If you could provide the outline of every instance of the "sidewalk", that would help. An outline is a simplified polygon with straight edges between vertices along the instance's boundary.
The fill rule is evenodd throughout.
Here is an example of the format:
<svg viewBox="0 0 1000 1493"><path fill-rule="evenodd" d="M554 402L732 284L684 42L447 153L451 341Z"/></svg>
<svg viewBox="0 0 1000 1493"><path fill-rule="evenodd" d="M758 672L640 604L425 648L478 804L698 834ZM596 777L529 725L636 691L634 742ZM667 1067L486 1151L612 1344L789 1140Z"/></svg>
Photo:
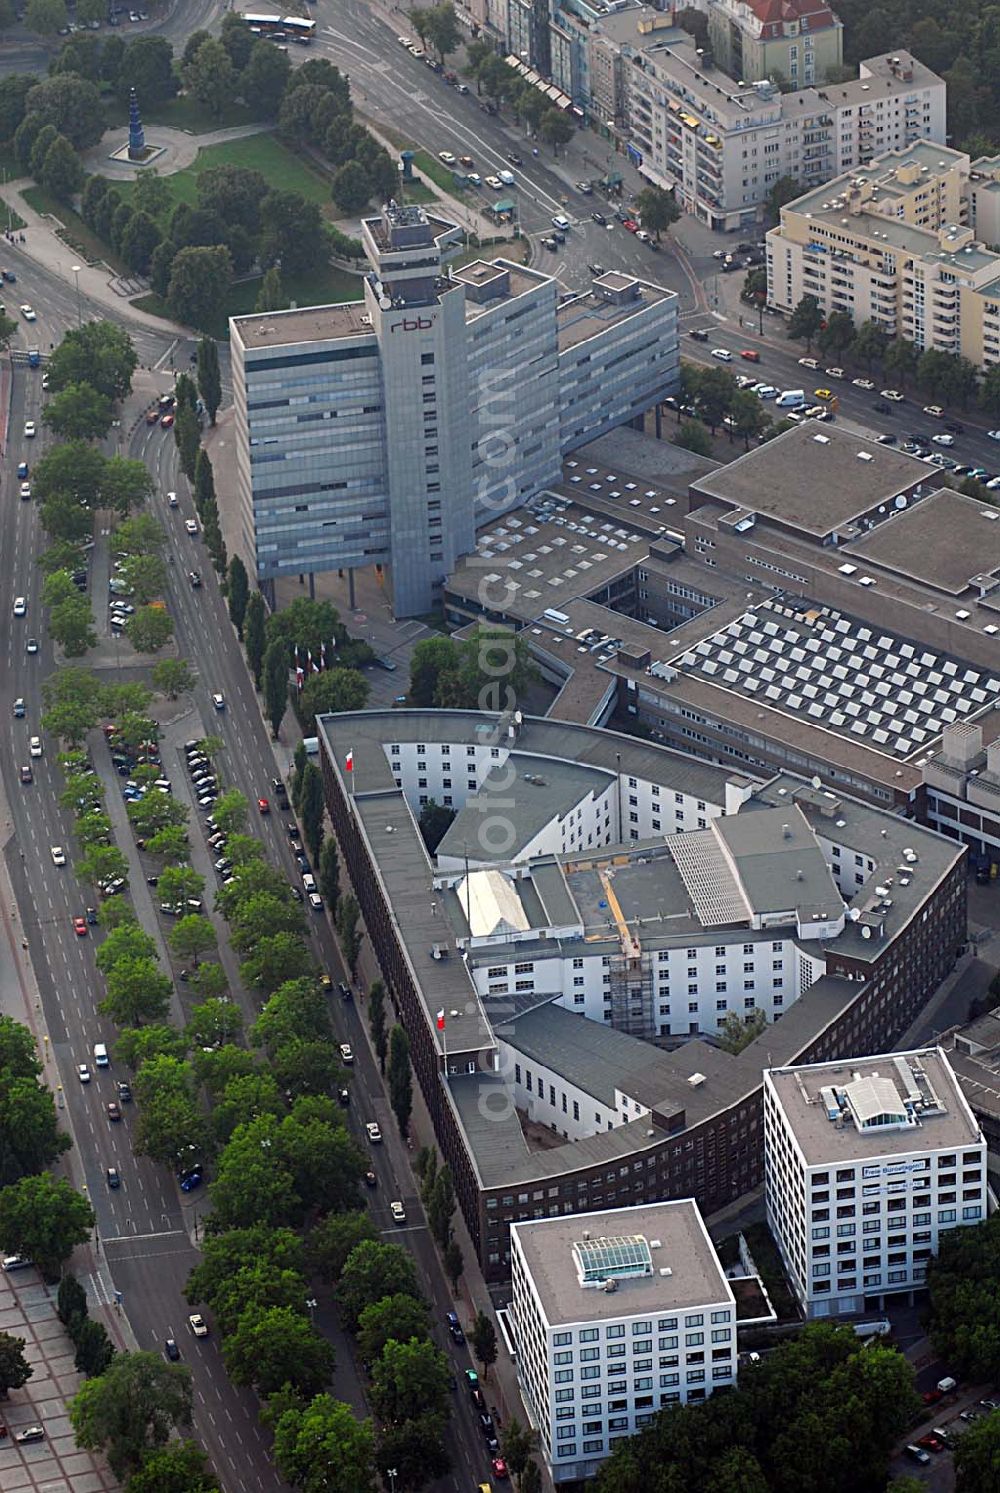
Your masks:
<svg viewBox="0 0 1000 1493"><path fill-rule="evenodd" d="M4 243L4 256L16 270L26 261L35 261L70 286L74 284L73 266L80 264L79 280L81 293L121 316L126 313L129 320L159 333L185 338L191 335L190 330L137 308L131 301L115 292L111 282L118 277L105 265L80 263L80 256L55 233L50 219L39 213L24 200L21 189L30 184L26 177L6 184L0 192L0 199L10 204L25 221L25 243Z"/></svg>

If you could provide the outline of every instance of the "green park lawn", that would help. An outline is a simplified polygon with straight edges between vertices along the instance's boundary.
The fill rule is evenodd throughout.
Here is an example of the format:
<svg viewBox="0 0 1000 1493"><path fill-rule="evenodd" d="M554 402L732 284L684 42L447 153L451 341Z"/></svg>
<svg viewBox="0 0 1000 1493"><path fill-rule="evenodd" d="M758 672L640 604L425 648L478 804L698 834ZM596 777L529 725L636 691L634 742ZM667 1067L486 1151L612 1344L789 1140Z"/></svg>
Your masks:
<svg viewBox="0 0 1000 1493"><path fill-rule="evenodd" d="M162 174L175 202L194 205L197 199L197 179L201 172L212 167L231 165L259 171L274 188L293 191L320 205L326 217L332 219L335 215L328 182L313 166L288 149L269 131L202 148L190 166L172 174ZM128 200L133 184L114 182L124 201Z"/></svg>
<svg viewBox="0 0 1000 1493"><path fill-rule="evenodd" d="M179 95L173 98L154 105L147 109L140 107L144 126L161 126L183 130L196 135L210 133L220 129L256 123L254 117L242 104L234 102L226 104L220 114L212 112L197 100L186 95ZM121 128L128 125L128 105L115 98L109 102L107 109L108 128Z"/></svg>

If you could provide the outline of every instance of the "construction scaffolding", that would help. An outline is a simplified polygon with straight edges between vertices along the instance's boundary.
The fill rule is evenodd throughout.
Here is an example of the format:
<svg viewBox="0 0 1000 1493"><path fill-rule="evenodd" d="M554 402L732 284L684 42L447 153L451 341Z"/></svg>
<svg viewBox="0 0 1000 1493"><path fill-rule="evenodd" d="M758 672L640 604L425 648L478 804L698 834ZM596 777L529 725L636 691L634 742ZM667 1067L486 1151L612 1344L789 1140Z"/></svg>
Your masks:
<svg viewBox="0 0 1000 1493"><path fill-rule="evenodd" d="M655 991L652 961L629 926L613 888L613 868L601 868L598 874L618 932L621 952L611 957L609 968L609 991L611 1003L611 1023L615 1029L639 1038L653 1038L656 1034Z"/></svg>

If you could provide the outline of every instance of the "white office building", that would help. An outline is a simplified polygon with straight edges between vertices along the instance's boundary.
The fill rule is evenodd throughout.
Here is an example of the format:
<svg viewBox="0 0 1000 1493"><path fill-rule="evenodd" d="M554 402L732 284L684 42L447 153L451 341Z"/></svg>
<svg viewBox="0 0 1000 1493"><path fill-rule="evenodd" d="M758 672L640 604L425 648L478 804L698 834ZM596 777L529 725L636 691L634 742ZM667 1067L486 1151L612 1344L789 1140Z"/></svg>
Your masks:
<svg viewBox="0 0 1000 1493"><path fill-rule="evenodd" d="M383 564L389 568L396 616L425 612L459 557L475 549L475 524L521 505L560 476L563 455L644 412L676 387L679 366L676 295L629 275L606 273L582 293L565 293L551 275L502 259L449 268L445 259L461 249L461 228L415 207L391 205L361 225L368 264L363 301L236 318L231 321L240 551L265 590L276 578Z"/></svg>
<svg viewBox="0 0 1000 1493"><path fill-rule="evenodd" d="M735 1298L694 1201L683 1200L511 1224L512 1312L520 1387L554 1483L590 1477L619 1440L634 1434L666 1405L704 1400L716 1389L735 1384L737 1361Z"/></svg>
<svg viewBox="0 0 1000 1493"><path fill-rule="evenodd" d="M801 1307L807 1317L835 1316L882 1308L887 1297L912 1293L924 1286L928 1264L944 1231L983 1220L988 1212L985 1139L941 1048L770 1070L764 1073L764 1158L767 1217Z"/></svg>

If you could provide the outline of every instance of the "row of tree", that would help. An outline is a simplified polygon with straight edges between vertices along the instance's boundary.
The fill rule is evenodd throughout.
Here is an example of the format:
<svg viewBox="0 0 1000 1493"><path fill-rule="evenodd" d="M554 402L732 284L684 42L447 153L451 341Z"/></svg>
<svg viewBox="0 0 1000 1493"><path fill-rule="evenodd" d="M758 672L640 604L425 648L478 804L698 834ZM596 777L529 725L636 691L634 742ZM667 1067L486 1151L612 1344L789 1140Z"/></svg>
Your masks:
<svg viewBox="0 0 1000 1493"><path fill-rule="evenodd" d="M447 636L437 636L421 641L413 650L410 667L409 702L416 707L502 711L510 698L522 698L537 676L524 639L510 628L483 624L462 642Z"/></svg>

